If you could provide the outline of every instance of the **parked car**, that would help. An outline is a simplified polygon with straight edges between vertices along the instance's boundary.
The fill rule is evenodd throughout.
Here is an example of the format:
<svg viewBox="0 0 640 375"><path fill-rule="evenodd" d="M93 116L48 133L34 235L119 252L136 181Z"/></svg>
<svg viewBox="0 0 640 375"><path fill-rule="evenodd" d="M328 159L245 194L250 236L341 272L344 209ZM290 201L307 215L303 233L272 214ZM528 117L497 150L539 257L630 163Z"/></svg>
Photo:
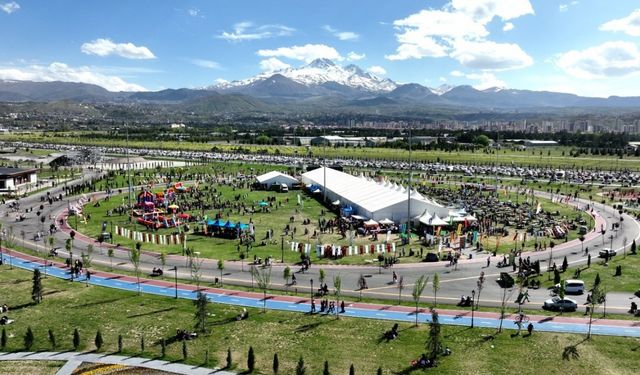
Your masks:
<svg viewBox="0 0 640 375"><path fill-rule="evenodd" d="M576 301L571 299L566 298L562 299L556 296L552 298L545 301L543 307L543 308L548 310L567 311L576 311L578 306Z"/></svg>
<svg viewBox="0 0 640 375"><path fill-rule="evenodd" d="M610 258L616 255L617 254L616 250L608 248L602 248L604 249L600 250L599 255L600 258L607 258L607 254L608 254L608 258Z"/></svg>
<svg viewBox="0 0 640 375"><path fill-rule="evenodd" d="M585 289L584 282L581 280L574 280L570 279L564 281L564 290L566 294L583 294ZM560 284L556 284L554 288L556 292L560 289Z"/></svg>

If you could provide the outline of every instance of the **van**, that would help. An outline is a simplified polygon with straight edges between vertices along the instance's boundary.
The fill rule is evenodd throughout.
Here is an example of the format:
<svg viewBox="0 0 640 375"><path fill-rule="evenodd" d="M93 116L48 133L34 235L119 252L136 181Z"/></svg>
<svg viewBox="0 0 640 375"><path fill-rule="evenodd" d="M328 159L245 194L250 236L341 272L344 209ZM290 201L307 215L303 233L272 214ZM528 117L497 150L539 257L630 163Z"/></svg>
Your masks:
<svg viewBox="0 0 640 375"><path fill-rule="evenodd" d="M282 183L280 186L280 190L278 191L283 192L285 193L289 191L287 184Z"/></svg>
<svg viewBox="0 0 640 375"><path fill-rule="evenodd" d="M564 283L565 294L583 294L585 289L584 282L580 280L566 280Z"/></svg>

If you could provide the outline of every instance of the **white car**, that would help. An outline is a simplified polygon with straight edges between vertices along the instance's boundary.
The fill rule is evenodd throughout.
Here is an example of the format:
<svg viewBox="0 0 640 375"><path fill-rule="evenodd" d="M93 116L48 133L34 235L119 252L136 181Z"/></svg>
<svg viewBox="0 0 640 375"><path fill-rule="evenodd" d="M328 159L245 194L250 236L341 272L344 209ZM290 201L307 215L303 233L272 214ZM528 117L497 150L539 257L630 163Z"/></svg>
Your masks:
<svg viewBox="0 0 640 375"><path fill-rule="evenodd" d="M568 298L562 299L556 296L552 298L545 301L543 307L545 309L552 310L573 311L577 310L578 305L576 301Z"/></svg>
<svg viewBox="0 0 640 375"><path fill-rule="evenodd" d="M576 280L570 279L565 281L564 282L564 289L566 294L583 294L585 289L584 281L580 280ZM555 291L559 291L561 284L556 284L555 287Z"/></svg>

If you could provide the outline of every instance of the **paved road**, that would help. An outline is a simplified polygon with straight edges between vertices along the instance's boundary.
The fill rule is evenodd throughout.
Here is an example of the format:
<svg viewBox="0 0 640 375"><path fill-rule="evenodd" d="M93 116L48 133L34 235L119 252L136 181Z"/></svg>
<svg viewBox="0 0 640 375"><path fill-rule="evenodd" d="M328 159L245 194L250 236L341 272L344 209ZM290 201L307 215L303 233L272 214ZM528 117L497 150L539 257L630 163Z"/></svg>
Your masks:
<svg viewBox="0 0 640 375"><path fill-rule="evenodd" d="M75 282L87 282L93 285L157 295L187 299L195 299L198 290L195 285L180 284L154 279L144 279L138 284L136 278L103 272L95 272L88 281L82 276ZM261 293L255 293L204 287L200 289L211 301L218 303L259 308L264 306L268 309L304 313L310 313L310 298L294 296L270 295L265 299ZM416 318L414 309L410 307L359 303L351 303L346 306L345 316L360 318L413 322ZM500 324L499 313L477 312L473 314L467 310L438 310L441 324L468 326L473 322L476 327L498 328ZM585 334L588 329L587 318L570 318L559 316L540 316L534 315L528 317L530 322L534 324L536 330L541 331ZM599 335L640 337L640 326L636 321L625 320L599 319L594 322L591 333ZM43 268L43 261L39 258L5 250L3 260L15 267L26 269ZM45 271L48 275L69 280L68 270L60 263L52 263ZM418 322L430 322L430 313L425 309L421 309L418 315ZM513 329L515 316L508 316L504 322L505 329Z"/></svg>
<svg viewBox="0 0 640 375"><path fill-rule="evenodd" d="M18 352L4 353L0 352L0 361L66 361L65 365L55 374L58 375L70 375L83 363L96 363L123 366L122 371L125 367L132 368L144 368L178 374L195 375L215 374L220 375L234 375L235 373L220 370L188 365L160 360L155 359L151 360L147 358L113 355L98 353L68 352Z"/></svg>
<svg viewBox="0 0 640 375"><path fill-rule="evenodd" d="M434 263L402 264L382 270L375 266L313 266L307 273L296 272L297 285L286 286L282 273L284 265L274 264L272 277L275 288L295 288L299 291L310 291L310 280L314 280L314 289L319 285L318 269L323 268L327 274L327 283L331 286L334 275L341 274L344 293L354 296L361 294L357 288L359 276L364 274L369 288L361 293L368 297L387 299L398 299L398 288L391 283L391 274L393 270L400 276L404 276L405 284L404 299L409 299L413 283L422 273L431 276L437 272L441 278L441 288L438 292L438 300L444 303L456 304L462 295L470 295L476 284L480 272L485 272L486 280L480 296L480 304L487 306L500 306L503 292L496 281L501 271L509 270L495 267L501 256L492 258L490 267L486 268L487 253L477 253L469 248L465 253L473 253L474 259L461 261L454 270L444 262ZM594 262L599 261L596 254L603 246L621 249L626 237L627 249L633 239L640 241L640 227L634 219L626 214L622 215L621 229L615 233L614 238L609 238L612 223L619 222L620 215L612 207L595 204L596 230L602 226L608 230L604 241L599 231L593 231L587 235L583 245L589 248ZM131 269L127 250L104 244L102 249L95 240L77 234L72 252L77 255L84 251L89 243L95 246L93 264L110 265L112 260L106 255L108 247L114 248L113 264L116 269ZM13 216L5 217L0 214L0 220L5 222L3 227L14 226L14 233L25 232L25 245L43 251L42 241L35 243L29 239L42 227L35 212L40 204L40 194L21 200L21 208L36 207L32 213L27 214L27 219L21 222L12 222ZM565 255L571 265L586 265L587 257L581 252L582 244L577 240L567 243L558 244L553 250L552 263L561 264ZM240 262L226 262L223 282L241 285L251 285L251 276L245 264L243 273ZM630 293L607 293L607 310L619 313L627 311L634 296ZM50 204L46 203L42 216L66 218L68 200L64 200ZM189 278L191 274L184 257L171 255L167 257L167 269L176 266L180 278ZM548 290L530 290L530 303L526 308L540 308L549 295ZM216 260L205 260L202 267L203 280L210 281L219 276ZM158 254L144 253L141 260L143 272L150 273L152 268L161 266ZM540 259L543 270L547 265L552 251L523 253L523 258L530 257L532 261ZM55 236L57 246L63 248L71 228L65 224ZM591 202L579 199L570 203L582 208ZM581 304L586 303L586 295L575 298ZM96 177L98 172L85 173L84 178ZM510 299L509 307L514 307L515 294ZM549 198L548 193L536 192L538 196ZM432 295L429 284L426 290L425 295ZM62 249L59 254L64 257L69 257ZM56 195L61 188L53 189ZM50 222L47 218L46 229ZM23 241L19 236L18 243ZM70 199L72 203L77 197Z"/></svg>

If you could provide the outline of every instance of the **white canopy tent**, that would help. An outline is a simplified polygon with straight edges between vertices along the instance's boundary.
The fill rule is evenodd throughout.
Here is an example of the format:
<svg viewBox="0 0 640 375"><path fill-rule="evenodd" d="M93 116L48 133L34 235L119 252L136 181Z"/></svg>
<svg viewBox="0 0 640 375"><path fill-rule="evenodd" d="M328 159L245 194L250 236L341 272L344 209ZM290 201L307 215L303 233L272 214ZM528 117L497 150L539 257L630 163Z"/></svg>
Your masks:
<svg viewBox="0 0 640 375"><path fill-rule="evenodd" d="M355 214L377 220L388 219L396 223L406 222L408 213L412 219L426 211L443 216L448 216L448 209L440 204L413 191L410 198L405 187L395 184L380 184L374 180L358 177L326 167L326 187L324 186L325 176L325 168L322 167L305 173L301 176L302 182L307 185L316 185L326 190L327 197L330 202L340 200L341 204L353 206ZM407 199L411 199L410 212L408 212Z"/></svg>
<svg viewBox="0 0 640 375"><path fill-rule="evenodd" d="M268 189L273 185L287 185L290 189L294 183L298 183L299 181L293 177L289 175L276 171L272 171L256 177L257 182L261 185Z"/></svg>

